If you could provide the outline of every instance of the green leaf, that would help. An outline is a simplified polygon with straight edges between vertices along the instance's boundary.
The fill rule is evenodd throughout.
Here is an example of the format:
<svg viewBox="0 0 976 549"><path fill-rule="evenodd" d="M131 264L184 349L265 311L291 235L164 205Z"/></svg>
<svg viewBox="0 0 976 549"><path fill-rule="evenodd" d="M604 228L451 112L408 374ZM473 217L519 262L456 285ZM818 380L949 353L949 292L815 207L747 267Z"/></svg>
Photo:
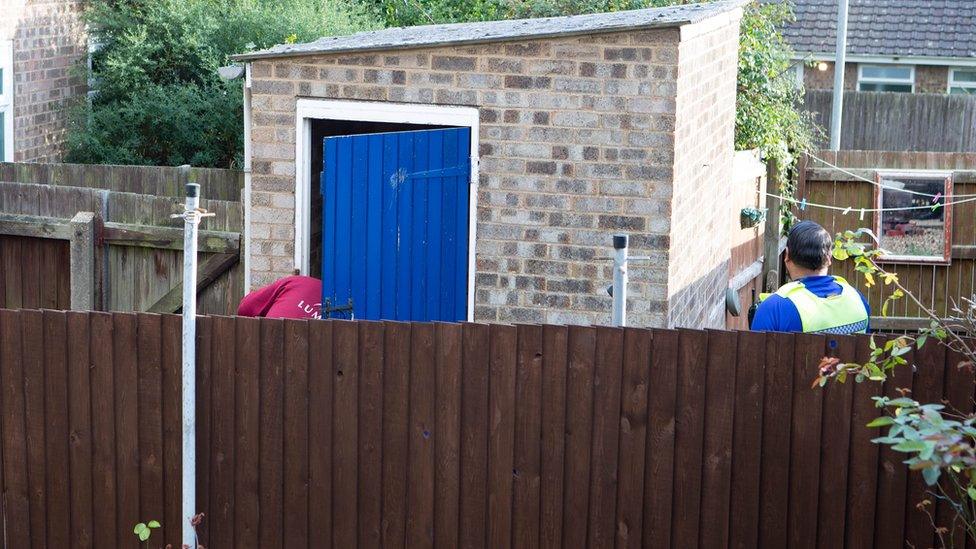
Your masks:
<svg viewBox="0 0 976 549"><path fill-rule="evenodd" d="M922 334L924 335L919 336L916 341L916 345L918 349L921 349L927 340L928 336L927 334Z"/></svg>
<svg viewBox="0 0 976 549"><path fill-rule="evenodd" d="M967 493L972 500L976 500L976 487L972 486L968 486Z"/></svg>
<svg viewBox="0 0 976 549"><path fill-rule="evenodd" d="M924 442L916 440L906 440L902 442L891 447L896 451L908 453L913 452L919 452L925 450L926 446Z"/></svg>
<svg viewBox="0 0 976 549"><path fill-rule="evenodd" d="M938 467L930 467L923 470L922 473L924 479L927 485L931 486L937 483L940 475L940 471Z"/></svg>
<svg viewBox="0 0 976 549"><path fill-rule="evenodd" d="M881 427L891 425L895 423L895 420L889 416L882 416L877 418L870 422L867 426L869 428Z"/></svg>
<svg viewBox="0 0 976 549"><path fill-rule="evenodd" d="M150 536L150 530L147 528L139 533L138 536L140 540L140 541L144 542L148 540Z"/></svg>
<svg viewBox="0 0 976 549"><path fill-rule="evenodd" d="M148 523L148 527L151 528L160 528L161 524L157 521L153 520Z"/></svg>
<svg viewBox="0 0 976 549"><path fill-rule="evenodd" d="M146 524L142 523L137 523L133 529L133 533L137 535L141 534L141 532L145 531L147 528Z"/></svg>

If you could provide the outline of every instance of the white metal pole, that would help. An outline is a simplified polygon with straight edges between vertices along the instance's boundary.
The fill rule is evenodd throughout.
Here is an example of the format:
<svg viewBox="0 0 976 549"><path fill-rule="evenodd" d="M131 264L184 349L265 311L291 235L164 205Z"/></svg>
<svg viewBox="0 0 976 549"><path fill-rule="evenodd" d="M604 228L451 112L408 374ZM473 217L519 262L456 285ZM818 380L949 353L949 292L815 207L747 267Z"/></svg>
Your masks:
<svg viewBox="0 0 976 549"><path fill-rule="evenodd" d="M182 315L183 319L182 394L182 544L191 548L197 548L196 535L192 520L196 513L196 498L195 487L196 481L195 418L195 330L197 267L197 236L200 219L198 210L200 188L198 184L186 183L184 250L183 299Z"/></svg>
<svg viewBox="0 0 976 549"><path fill-rule="evenodd" d="M612 325L622 327L626 326L626 310L627 288L628 277L627 273L628 255L628 236L624 234L618 234L613 236L614 257L613 262Z"/></svg>
<svg viewBox="0 0 976 549"><path fill-rule="evenodd" d="M833 97L831 116L830 139L830 150L835 151L839 150L841 139L844 86L846 59L846 49L848 6L848 0L838 0L838 8L836 38L836 50L834 72Z"/></svg>

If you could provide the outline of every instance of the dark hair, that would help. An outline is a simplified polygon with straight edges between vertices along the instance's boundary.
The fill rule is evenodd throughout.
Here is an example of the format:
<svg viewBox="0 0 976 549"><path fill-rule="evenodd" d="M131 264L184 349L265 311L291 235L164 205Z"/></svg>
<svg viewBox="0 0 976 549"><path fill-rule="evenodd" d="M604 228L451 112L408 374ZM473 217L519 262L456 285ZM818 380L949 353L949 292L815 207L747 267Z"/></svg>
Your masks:
<svg viewBox="0 0 976 549"><path fill-rule="evenodd" d="M788 236L787 245L790 259L799 266L812 270L817 270L823 267L828 261L833 243L830 234L820 225L811 221L801 221L791 229Z"/></svg>

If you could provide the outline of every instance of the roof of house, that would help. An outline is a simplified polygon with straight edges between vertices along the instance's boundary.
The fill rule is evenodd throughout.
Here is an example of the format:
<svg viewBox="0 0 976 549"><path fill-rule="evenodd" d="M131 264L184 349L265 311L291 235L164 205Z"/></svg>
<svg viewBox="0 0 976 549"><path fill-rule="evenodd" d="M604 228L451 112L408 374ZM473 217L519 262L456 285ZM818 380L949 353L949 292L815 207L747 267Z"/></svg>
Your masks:
<svg viewBox="0 0 976 549"><path fill-rule="evenodd" d="M850 0L848 16L847 51L851 55L872 55L885 56L971 58L976 55L976 0ZM834 53L836 45L837 0L794 0L794 9L797 20L784 29L783 34L798 53Z"/></svg>
<svg viewBox="0 0 976 549"><path fill-rule="evenodd" d="M455 45L611 32L649 28L675 27L699 22L714 16L731 11L747 4L749 0L721 0L716 2L595 14L531 19L433 25L393 28L363 32L347 36L325 37L312 42L300 44L281 44L268 49L239 54L231 57L235 62L262 58L382 50L404 49L429 46Z"/></svg>

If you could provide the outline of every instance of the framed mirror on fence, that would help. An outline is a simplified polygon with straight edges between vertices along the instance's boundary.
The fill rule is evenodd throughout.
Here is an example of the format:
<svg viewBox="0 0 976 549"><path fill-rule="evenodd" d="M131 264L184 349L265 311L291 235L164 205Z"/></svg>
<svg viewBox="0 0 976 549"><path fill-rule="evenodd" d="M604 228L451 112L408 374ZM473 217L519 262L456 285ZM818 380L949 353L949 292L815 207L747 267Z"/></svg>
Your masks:
<svg viewBox="0 0 976 549"><path fill-rule="evenodd" d="M952 179L951 172L919 171L885 172L877 171L876 208L880 209L875 217L875 231L879 238L881 247L889 253L879 258L884 261L907 263L949 264L951 260L951 225Z"/></svg>

